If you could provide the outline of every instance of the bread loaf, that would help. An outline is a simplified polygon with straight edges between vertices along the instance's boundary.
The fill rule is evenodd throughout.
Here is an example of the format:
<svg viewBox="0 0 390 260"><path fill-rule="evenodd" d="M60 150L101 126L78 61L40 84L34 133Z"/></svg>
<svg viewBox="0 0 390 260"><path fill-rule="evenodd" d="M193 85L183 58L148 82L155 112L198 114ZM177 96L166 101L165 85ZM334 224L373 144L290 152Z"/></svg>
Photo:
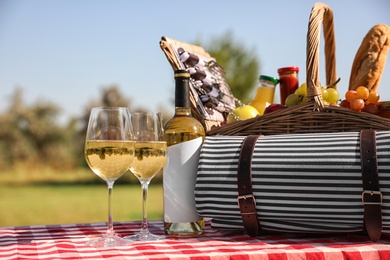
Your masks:
<svg viewBox="0 0 390 260"><path fill-rule="evenodd" d="M352 66L349 85L349 90L356 90L357 87L362 86L366 86L370 90L377 91L382 74L386 61L390 43L390 27L385 24L378 24L371 28L370 30L364 38L357 52Z"/></svg>

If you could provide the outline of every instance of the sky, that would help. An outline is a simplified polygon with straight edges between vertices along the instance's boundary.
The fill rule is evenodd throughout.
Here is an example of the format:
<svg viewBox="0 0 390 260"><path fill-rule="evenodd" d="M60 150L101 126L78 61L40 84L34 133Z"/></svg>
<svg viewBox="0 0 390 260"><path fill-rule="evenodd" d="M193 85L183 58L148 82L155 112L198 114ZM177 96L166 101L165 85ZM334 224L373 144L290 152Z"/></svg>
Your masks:
<svg viewBox="0 0 390 260"><path fill-rule="evenodd" d="M174 83L172 69L159 46L160 38L164 36L191 43L198 39L204 42L213 37L220 36L229 31L233 33L234 38L252 52L260 62L260 69L258 73L277 77L277 68L295 65L300 67L299 78L301 83L306 81L306 42L307 26L311 8L318 1L306 0L295 1L287 0L275 0L271 1L251 0L234 1L220 0L207 1L149 0L136 1L130 0L33 0L0 0L0 113L10 105L9 101L16 88L22 89L24 103L31 104L40 100L56 104L62 110L60 120L65 122L68 118L81 115L90 101L100 98L102 89L116 84L124 96L131 99L133 108L141 107L156 112L162 107L173 112ZM373 26L380 23L390 24L390 0L329 0L324 2L333 10L336 42L337 75L341 78L338 90L343 96L347 89L353 60L364 37ZM382 101L390 101L390 66L389 61L385 68L378 91ZM325 83L323 45L321 45L320 80Z"/></svg>

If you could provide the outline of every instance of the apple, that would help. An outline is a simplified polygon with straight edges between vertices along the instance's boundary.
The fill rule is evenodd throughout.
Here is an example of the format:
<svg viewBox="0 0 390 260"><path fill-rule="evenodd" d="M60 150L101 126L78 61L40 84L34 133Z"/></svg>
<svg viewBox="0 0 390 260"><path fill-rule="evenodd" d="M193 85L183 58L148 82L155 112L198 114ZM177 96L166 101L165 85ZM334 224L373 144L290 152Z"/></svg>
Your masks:
<svg viewBox="0 0 390 260"><path fill-rule="evenodd" d="M280 104L271 104L265 109L264 114L265 114L275 111L286 108L286 107Z"/></svg>
<svg viewBox="0 0 390 260"><path fill-rule="evenodd" d="M255 117L259 115L257 109L252 106L248 105L243 105L236 108L230 112L227 118L227 123L230 123L236 121L243 120Z"/></svg>

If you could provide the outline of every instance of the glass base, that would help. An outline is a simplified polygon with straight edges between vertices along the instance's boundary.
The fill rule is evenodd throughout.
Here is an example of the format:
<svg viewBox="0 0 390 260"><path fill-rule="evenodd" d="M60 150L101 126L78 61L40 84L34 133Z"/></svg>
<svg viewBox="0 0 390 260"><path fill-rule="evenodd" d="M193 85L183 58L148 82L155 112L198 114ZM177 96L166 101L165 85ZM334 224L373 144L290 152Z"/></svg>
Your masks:
<svg viewBox="0 0 390 260"><path fill-rule="evenodd" d="M118 236L114 235L112 236L106 236L99 238L90 240L85 244L92 247L111 247L124 246L129 245L129 241L122 238Z"/></svg>
<svg viewBox="0 0 390 260"><path fill-rule="evenodd" d="M134 235L124 237L126 240L131 242L138 241L155 241L160 240L165 238L165 236L161 235L157 235L153 234L148 231L146 232L140 232Z"/></svg>

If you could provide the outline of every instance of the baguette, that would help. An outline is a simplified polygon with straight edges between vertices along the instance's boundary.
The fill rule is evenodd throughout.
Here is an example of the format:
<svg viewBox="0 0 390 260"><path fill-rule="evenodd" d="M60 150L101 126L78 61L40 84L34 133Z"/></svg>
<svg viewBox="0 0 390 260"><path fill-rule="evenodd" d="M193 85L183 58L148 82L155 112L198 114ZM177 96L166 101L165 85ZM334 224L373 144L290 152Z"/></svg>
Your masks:
<svg viewBox="0 0 390 260"><path fill-rule="evenodd" d="M362 86L366 87L371 91L378 91L379 84L386 61L390 43L390 27L385 24L378 24L373 27L370 30L364 38L357 52L352 66L349 85L349 90L356 90L357 87Z"/></svg>

